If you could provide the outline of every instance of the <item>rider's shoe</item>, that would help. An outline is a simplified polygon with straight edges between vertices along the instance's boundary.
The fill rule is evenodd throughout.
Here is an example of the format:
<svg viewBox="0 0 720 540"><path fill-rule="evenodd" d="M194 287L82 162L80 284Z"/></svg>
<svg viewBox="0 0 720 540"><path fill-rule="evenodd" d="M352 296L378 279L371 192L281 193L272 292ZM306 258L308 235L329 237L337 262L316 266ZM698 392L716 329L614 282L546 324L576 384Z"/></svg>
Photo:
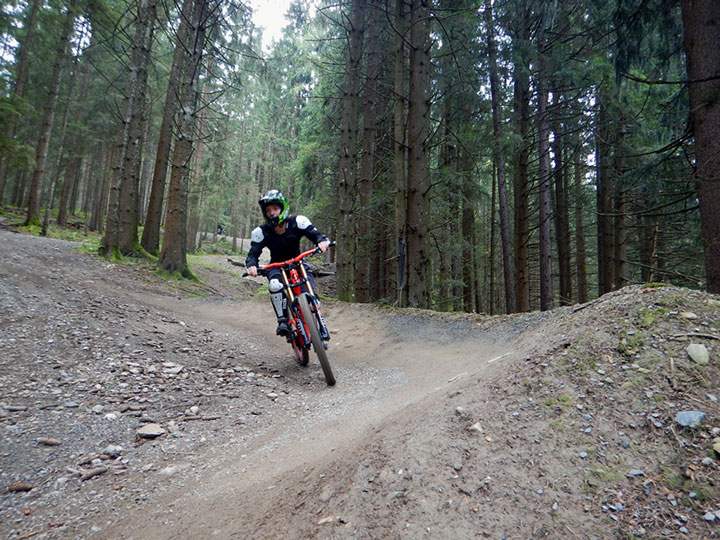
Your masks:
<svg viewBox="0 0 720 540"><path fill-rule="evenodd" d="M276 330L276 334L280 336L288 336L290 332L289 333L289 328L286 320L278 320L278 325Z"/></svg>

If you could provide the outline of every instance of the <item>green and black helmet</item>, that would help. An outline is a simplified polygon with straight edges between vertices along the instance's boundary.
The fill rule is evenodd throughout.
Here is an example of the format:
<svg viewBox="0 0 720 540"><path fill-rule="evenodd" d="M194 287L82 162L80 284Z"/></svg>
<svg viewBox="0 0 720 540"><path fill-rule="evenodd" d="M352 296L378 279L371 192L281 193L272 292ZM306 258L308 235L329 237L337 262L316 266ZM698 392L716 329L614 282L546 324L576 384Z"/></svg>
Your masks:
<svg viewBox="0 0 720 540"><path fill-rule="evenodd" d="M287 217L289 212L289 206L286 198L280 191L272 189L266 192L258 201L264 217L269 225L274 226L280 226ZM266 214L266 207L273 204L278 206L282 209L279 215L275 217L268 217Z"/></svg>

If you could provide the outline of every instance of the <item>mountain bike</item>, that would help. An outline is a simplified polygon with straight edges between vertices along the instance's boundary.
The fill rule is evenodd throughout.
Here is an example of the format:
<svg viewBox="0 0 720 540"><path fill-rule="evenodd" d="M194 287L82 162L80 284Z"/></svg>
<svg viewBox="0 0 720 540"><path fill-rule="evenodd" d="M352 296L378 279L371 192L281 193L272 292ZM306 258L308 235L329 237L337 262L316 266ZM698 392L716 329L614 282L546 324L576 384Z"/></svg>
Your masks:
<svg viewBox="0 0 720 540"><path fill-rule="evenodd" d="M336 381L328 359L326 342L330 340L330 335L321 311L320 302L308 277L305 266L302 261L305 257L320 253L319 247L303 252L294 258L281 262L271 263L263 267L258 267L258 275L267 276L269 270L276 268L280 269L284 287L283 292L287 300L288 310L288 322L289 332L286 338L291 345L298 361L301 366L307 366L309 362L309 352L311 345L318 358L328 386L334 385ZM329 247L334 246L336 242L330 242Z"/></svg>

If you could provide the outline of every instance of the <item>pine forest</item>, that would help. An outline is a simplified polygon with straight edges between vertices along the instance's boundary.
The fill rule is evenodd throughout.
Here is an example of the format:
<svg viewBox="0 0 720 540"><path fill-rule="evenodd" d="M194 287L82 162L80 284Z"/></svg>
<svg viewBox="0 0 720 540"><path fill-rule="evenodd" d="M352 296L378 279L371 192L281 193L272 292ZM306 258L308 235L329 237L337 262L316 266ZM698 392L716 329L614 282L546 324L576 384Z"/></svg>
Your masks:
<svg viewBox="0 0 720 540"><path fill-rule="evenodd" d="M187 0L177 3L149 0L8 0L0 13L0 212L21 212L26 227L47 235L48 229L77 228L98 233L98 255L110 258L148 257L163 271L192 278L187 256L197 248L198 233L215 231L220 223L238 251L262 218L257 200L268 188L280 189L290 201L290 213L306 215L338 245L327 254L335 262L338 299L450 311L513 313L581 303L630 284L665 282L720 294L720 3L715 0L339 0L293 0L280 38L268 40L249 6L237 0Z"/></svg>

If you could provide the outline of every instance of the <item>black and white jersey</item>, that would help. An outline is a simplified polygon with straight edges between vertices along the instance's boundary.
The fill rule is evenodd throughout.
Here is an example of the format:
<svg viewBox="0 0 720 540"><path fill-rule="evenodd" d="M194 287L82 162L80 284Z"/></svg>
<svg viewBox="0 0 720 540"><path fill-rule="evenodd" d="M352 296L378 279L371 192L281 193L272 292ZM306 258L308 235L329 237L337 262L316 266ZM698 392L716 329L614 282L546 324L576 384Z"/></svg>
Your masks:
<svg viewBox="0 0 720 540"><path fill-rule="evenodd" d="M245 263L245 267L258 266L259 256L265 247L269 248L271 257L270 262L281 262L292 258L300 254L300 242L303 237L310 239L313 243L318 244L328 238L319 232L306 216L298 215L292 215L284 220L287 224L284 234L276 234L272 225L263 224L255 228L251 234L251 245Z"/></svg>

